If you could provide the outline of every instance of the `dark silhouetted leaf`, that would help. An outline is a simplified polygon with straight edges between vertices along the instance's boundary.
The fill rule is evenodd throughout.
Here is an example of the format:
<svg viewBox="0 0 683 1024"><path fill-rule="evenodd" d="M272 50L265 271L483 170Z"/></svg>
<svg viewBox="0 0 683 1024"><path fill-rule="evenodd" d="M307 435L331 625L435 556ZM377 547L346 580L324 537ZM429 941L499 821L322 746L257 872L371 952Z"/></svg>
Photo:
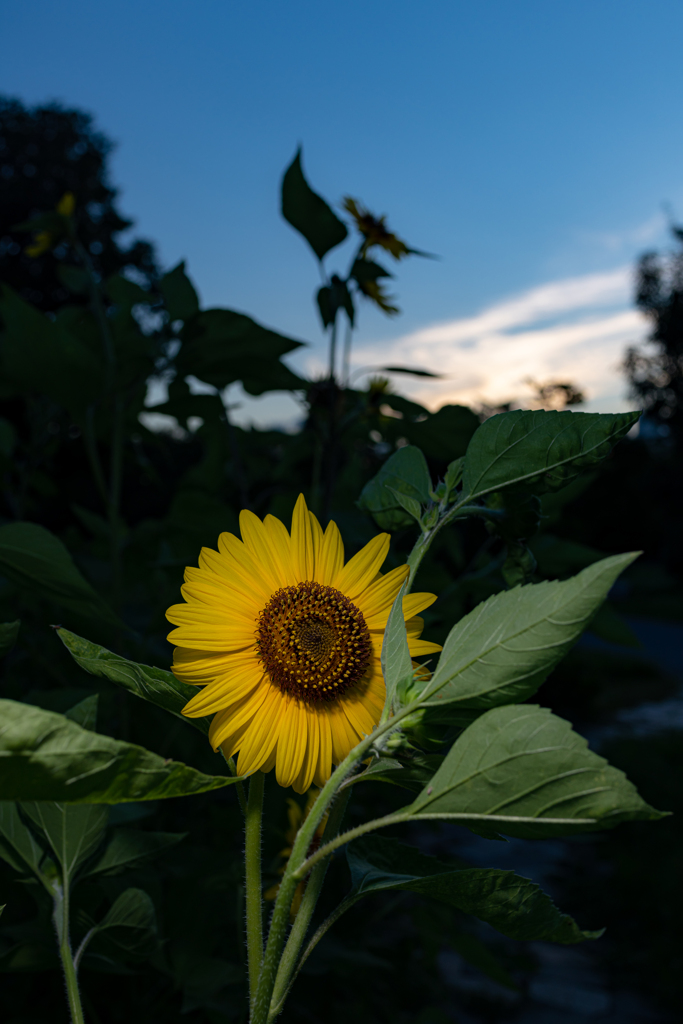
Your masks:
<svg viewBox="0 0 683 1024"><path fill-rule="evenodd" d="M19 619L14 621L6 623L0 623L0 658L10 653L15 645L21 623Z"/></svg>
<svg viewBox="0 0 683 1024"><path fill-rule="evenodd" d="M13 522L0 527L0 572L18 586L28 587L42 597L50 600L62 608L85 618L100 620L119 627L123 624L80 573L67 550L60 540L42 526L27 522Z"/></svg>
<svg viewBox="0 0 683 1024"><path fill-rule="evenodd" d="M199 312L199 301L194 286L185 272L185 264L182 260L177 266L163 276L158 284L171 322L177 320L188 321Z"/></svg>
<svg viewBox="0 0 683 1024"><path fill-rule="evenodd" d="M344 241L348 233L346 226L334 213L326 201L311 189L303 173L301 162L301 148L283 176L282 185L282 215L307 241L320 261L327 252Z"/></svg>
<svg viewBox="0 0 683 1024"><path fill-rule="evenodd" d="M185 838L186 833L147 832L142 830L120 827L113 830L112 837L102 853L87 870L87 875L104 874L115 874L127 867L131 867L159 855Z"/></svg>
<svg viewBox="0 0 683 1024"><path fill-rule="evenodd" d="M552 941L565 944L571 944L598 937L603 933L582 931L571 917L560 912L549 897L534 883L510 871L483 868L453 867L395 840L377 836L365 836L351 843L346 851L353 882L352 895L389 890L410 891L442 902L485 921L501 933L518 940Z"/></svg>

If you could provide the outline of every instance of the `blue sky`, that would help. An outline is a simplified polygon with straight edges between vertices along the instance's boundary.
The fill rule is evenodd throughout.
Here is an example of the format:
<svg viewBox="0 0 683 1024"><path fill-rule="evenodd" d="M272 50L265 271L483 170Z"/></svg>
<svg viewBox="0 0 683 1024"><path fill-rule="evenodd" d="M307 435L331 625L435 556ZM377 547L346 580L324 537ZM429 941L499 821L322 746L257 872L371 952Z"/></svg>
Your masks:
<svg viewBox="0 0 683 1024"><path fill-rule="evenodd" d="M166 266L184 257L205 303L231 306L314 345L297 359L310 370L322 365L321 334L311 301L318 270L303 241L278 216L279 177L301 141L310 182L333 202L350 192L390 218L390 224L413 245L440 254L439 262L417 259L400 265L394 286L405 314L391 321L364 307L356 341L357 363L404 359L445 370L447 379L429 387L404 381L401 386L435 406L446 400L511 397L527 377L571 376L587 388L592 408L612 409L625 402L616 364L626 342L642 334L643 324L630 308L631 268L638 252L667 244L664 202L683 220L683 67L680 59L683 7L677 0L462 0L329 3L305 0L115 0L107 4L83 0L27 0L4 5L0 41L0 91L32 103L54 99L92 111L99 127L118 143L111 169L125 212L136 219L138 234L153 239ZM346 265L342 249L329 262Z"/></svg>

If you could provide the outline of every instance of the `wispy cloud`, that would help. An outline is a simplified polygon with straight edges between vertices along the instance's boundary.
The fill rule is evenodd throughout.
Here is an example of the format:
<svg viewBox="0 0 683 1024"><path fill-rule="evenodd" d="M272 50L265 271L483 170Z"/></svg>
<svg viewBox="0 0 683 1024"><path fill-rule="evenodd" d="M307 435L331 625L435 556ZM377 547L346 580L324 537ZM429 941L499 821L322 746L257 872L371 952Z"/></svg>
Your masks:
<svg viewBox="0 0 683 1024"><path fill-rule="evenodd" d="M647 327L641 314L632 308L633 267L625 265L612 271L550 282L493 304L474 316L432 325L390 341L359 345L354 362L358 365L400 363L442 372L445 379L428 382L401 377L401 390L434 409L446 402L471 403L493 403L528 396L528 378L543 382L551 380L572 381L587 393L590 408L606 411L627 407L624 379L618 370L626 345L642 339Z"/></svg>

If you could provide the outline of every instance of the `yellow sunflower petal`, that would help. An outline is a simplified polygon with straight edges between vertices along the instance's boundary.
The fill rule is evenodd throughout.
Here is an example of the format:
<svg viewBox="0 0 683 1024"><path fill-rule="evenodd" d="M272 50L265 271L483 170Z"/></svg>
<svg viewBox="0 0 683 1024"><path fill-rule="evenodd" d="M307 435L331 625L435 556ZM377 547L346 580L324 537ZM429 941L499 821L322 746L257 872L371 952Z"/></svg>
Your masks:
<svg viewBox="0 0 683 1024"><path fill-rule="evenodd" d="M374 580L388 553L390 542L390 534L380 534L374 538L343 567L334 580L332 585L346 595L350 600L355 601Z"/></svg>
<svg viewBox="0 0 683 1024"><path fill-rule="evenodd" d="M262 671L255 671L250 665L249 669L239 674L232 674L224 678L220 678L202 688L200 692L183 707L182 713L188 717L203 717L220 711L229 709L254 691L256 687L263 684L267 678Z"/></svg>
<svg viewBox="0 0 683 1024"><path fill-rule="evenodd" d="M310 510L308 513L310 523L313 552L313 575L311 578L319 582L317 574L317 569L320 558L320 554L323 541L323 531L317 518Z"/></svg>
<svg viewBox="0 0 683 1024"><path fill-rule="evenodd" d="M270 592L265 588L260 578L251 577L246 569L239 567L243 570L238 573L235 568L232 556L226 554L224 550L216 551L206 547L201 549L199 560L199 567L210 574L211 578L216 577L220 580L225 582L235 594L239 594L246 600L261 608ZM225 541L221 542L221 537L225 538L232 535L222 534L218 542L220 547L225 547ZM243 543L234 537L238 544Z"/></svg>
<svg viewBox="0 0 683 1024"><path fill-rule="evenodd" d="M332 741L330 725L330 721L327 713L323 712L318 716L319 726L319 740L320 744L318 758L313 781L316 786L320 787L324 785L331 775L332 757Z"/></svg>
<svg viewBox="0 0 683 1024"><path fill-rule="evenodd" d="M238 770L240 774L250 774L258 770L266 770L268 765L273 768L280 727L285 717L283 713L286 697L273 685L263 686L266 696L257 716L254 717L240 742L238 762Z"/></svg>
<svg viewBox="0 0 683 1024"><path fill-rule="evenodd" d="M419 657L426 654L441 652L442 648L441 645L418 639L409 638L408 639L408 644L411 657Z"/></svg>
<svg viewBox="0 0 683 1024"><path fill-rule="evenodd" d="M403 611L406 619L411 618L433 604L438 596L427 592L419 592L406 595L403 599Z"/></svg>
<svg viewBox="0 0 683 1024"><path fill-rule="evenodd" d="M320 744L320 732L319 715L314 707L303 705L307 735L304 757L300 772L292 784L295 792L302 794L308 791L312 784L318 764Z"/></svg>
<svg viewBox="0 0 683 1024"><path fill-rule="evenodd" d="M271 534L257 516L249 510L243 510L240 514L239 521L242 538L246 546L259 568L261 574L274 592L280 588L289 572L290 566L289 552L281 548L277 544L270 546Z"/></svg>
<svg viewBox="0 0 683 1024"><path fill-rule="evenodd" d="M291 540L293 568L298 581L309 581L314 579L314 561L313 538L310 518L303 494L297 499L292 517Z"/></svg>
<svg viewBox="0 0 683 1024"><path fill-rule="evenodd" d="M212 721L209 732L209 738L214 750L226 743L234 741L235 736L243 731L243 727L249 726L254 720L258 718L258 714L271 689L276 687L260 686L251 694L244 698L235 706L225 711L218 712Z"/></svg>
<svg viewBox="0 0 683 1024"><path fill-rule="evenodd" d="M409 572L408 566L399 566L381 577L369 586L360 594L355 602L363 614L369 628L385 628L390 610L402 584L406 578Z"/></svg>
<svg viewBox="0 0 683 1024"><path fill-rule="evenodd" d="M172 670L178 679L190 685L206 685L215 679L240 670L248 664L258 673L260 667L255 649L239 653L233 652L213 652L175 647Z"/></svg>
<svg viewBox="0 0 683 1024"><path fill-rule="evenodd" d="M356 732L344 712L340 702L332 707L329 716L332 745L332 762L338 765L361 740L363 738Z"/></svg>
<svg viewBox="0 0 683 1024"><path fill-rule="evenodd" d="M325 531L317 558L315 569L315 579L322 584L330 586L343 567L344 561L344 545L338 528L334 522L330 521Z"/></svg>
<svg viewBox="0 0 683 1024"><path fill-rule="evenodd" d="M291 697L287 702L287 706L280 725L276 758L276 777L279 784L286 788L292 785L299 775L303 765L308 737L308 726L306 713L303 702Z"/></svg>

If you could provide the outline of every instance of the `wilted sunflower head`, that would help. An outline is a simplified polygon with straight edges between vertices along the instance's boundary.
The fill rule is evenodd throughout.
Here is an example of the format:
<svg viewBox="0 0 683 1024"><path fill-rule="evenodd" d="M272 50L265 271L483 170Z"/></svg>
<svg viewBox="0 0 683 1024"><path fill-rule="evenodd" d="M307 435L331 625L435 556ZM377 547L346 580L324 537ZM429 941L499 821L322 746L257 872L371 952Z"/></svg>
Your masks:
<svg viewBox="0 0 683 1024"><path fill-rule="evenodd" d="M167 619L178 627L168 635L175 648L173 671L180 680L203 688L182 711L191 718L215 714L208 735L215 750L221 747L227 757L237 754L239 774L275 769L278 783L304 794L312 784L322 786L331 774L332 764L337 764L377 725L386 696L379 658L389 612L408 571L404 565L382 576L379 570L389 552L389 534L378 535L344 565L344 546L337 526L331 521L324 532L301 495L295 506L290 534L282 522L268 514L263 521L247 510L240 513L241 540L229 533L220 534L217 551L203 547L197 568L186 568L182 603L168 608ZM424 622L417 614L435 601L435 595L422 593L405 596L403 606L411 655L418 656L440 650L439 646L419 639Z"/></svg>

